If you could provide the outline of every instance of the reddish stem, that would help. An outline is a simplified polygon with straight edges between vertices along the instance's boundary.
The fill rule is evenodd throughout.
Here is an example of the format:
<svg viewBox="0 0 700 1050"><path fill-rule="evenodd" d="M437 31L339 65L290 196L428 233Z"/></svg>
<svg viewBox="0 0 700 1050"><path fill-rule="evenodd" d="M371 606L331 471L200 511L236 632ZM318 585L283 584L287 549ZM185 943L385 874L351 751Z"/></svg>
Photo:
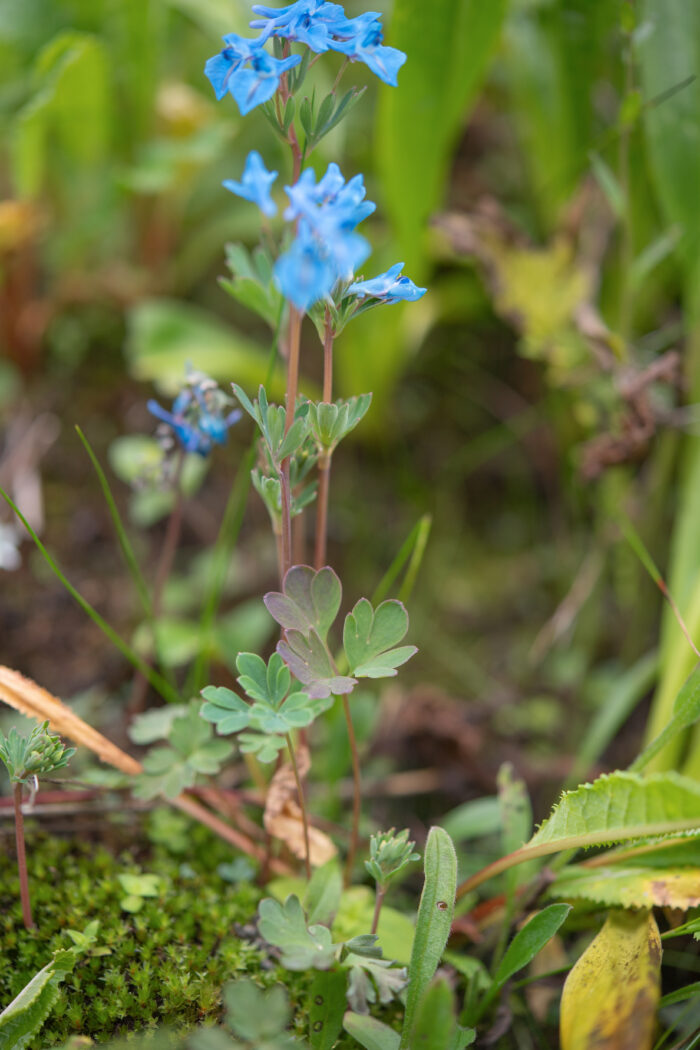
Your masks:
<svg viewBox="0 0 700 1050"><path fill-rule="evenodd" d="M326 561L328 508L331 461L331 454L323 452L318 460L319 486L317 496L315 547L314 563L317 570L323 567ZM332 399L333 371L333 352L334 334L330 312L327 306L325 311L323 348L324 352L323 375L323 403L331 403Z"/></svg>
<svg viewBox="0 0 700 1050"><path fill-rule="evenodd" d="M356 740L347 694L342 697L344 712L347 724L348 738L351 752L353 775L353 819L351 836L345 871L345 885L350 886L355 858L359 842L359 827L361 811L361 781L359 759Z"/></svg>
<svg viewBox="0 0 700 1050"><path fill-rule="evenodd" d="M25 847L23 816L22 811L22 787L21 783L15 783L13 787L17 858L19 878L22 913L24 924L27 929L34 929L30 899Z"/></svg>
<svg viewBox="0 0 700 1050"><path fill-rule="evenodd" d="M380 914L386 890L378 885L376 889L375 905L372 924L370 933L374 936L377 932Z"/></svg>
<svg viewBox="0 0 700 1050"><path fill-rule="evenodd" d="M300 342L302 315L295 307L290 304L288 347L287 394L285 425L285 435L289 430L294 420L298 390ZM290 460L288 456L282 464L281 479L282 543L282 579L291 565L292 542L291 537L291 498L290 475Z"/></svg>

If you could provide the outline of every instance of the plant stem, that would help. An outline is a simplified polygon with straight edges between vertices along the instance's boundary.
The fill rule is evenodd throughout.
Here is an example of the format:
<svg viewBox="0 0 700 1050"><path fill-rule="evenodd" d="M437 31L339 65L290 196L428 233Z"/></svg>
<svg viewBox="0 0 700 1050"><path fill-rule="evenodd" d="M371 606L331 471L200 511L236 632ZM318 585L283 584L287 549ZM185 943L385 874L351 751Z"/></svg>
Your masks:
<svg viewBox="0 0 700 1050"><path fill-rule="evenodd" d="M370 935L376 935L377 931L381 909L386 891L386 888L377 884L375 898L375 905Z"/></svg>
<svg viewBox="0 0 700 1050"><path fill-rule="evenodd" d="M22 805L22 787L21 783L14 783L13 788L17 857L23 923L28 930L34 928L34 924L31 909L26 859Z"/></svg>
<svg viewBox="0 0 700 1050"><path fill-rule="evenodd" d="M299 773L294 747L289 732L286 736L286 741L294 774L297 790L302 819L305 853L305 866L307 879L311 879L311 870L308 817L306 807L303 788Z"/></svg>
<svg viewBox="0 0 700 1050"><path fill-rule="evenodd" d="M359 760L356 739L347 694L342 695L343 707L347 725L348 737L351 752L353 775L353 818L351 835L345 870L345 885L350 886L355 858L359 842L359 827L361 811L361 780Z"/></svg>
<svg viewBox="0 0 700 1050"><path fill-rule="evenodd" d="M290 303L288 343L287 394L285 425L285 434L289 431L294 419L298 389L300 341L302 314ZM290 475L290 460L288 456L282 464L280 480L281 486L282 534L282 579L291 566L292 541L291 536L291 498Z"/></svg>
<svg viewBox="0 0 700 1050"><path fill-rule="evenodd" d="M326 561L329 487L332 453L325 451L320 455L318 463L319 483L317 498L317 505L315 543L314 564L317 570L323 567ZM323 347L324 353L323 376L323 403L331 403L332 399L333 364L333 353L334 333L329 309L326 306L325 317Z"/></svg>

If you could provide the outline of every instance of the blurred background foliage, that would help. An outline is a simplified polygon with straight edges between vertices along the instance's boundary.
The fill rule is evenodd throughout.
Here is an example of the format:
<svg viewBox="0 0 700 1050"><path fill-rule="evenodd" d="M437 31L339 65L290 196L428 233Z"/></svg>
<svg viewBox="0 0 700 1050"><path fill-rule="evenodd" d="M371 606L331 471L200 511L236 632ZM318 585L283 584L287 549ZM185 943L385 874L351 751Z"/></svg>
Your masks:
<svg viewBox="0 0 700 1050"><path fill-rule="evenodd" d="M496 733L499 752L525 753L533 778L565 779L585 731L588 766L601 758L617 730L657 683L648 732L660 729L694 657L615 524L620 511L628 512L663 570L697 640L700 635L700 450L693 402L700 394L698 238L700 231L700 7L681 0L396 0L385 7L389 41L409 54L396 91L375 84L353 65L345 79L367 86L370 100L324 142L318 166L341 157L345 173L363 171L378 209L370 233L375 249L368 277L400 258L431 293L408 313L398 306L364 315L338 342L339 393L374 392L373 410L334 480L333 560L352 572L351 596L372 588L418 517L433 514L433 531L413 605L412 633L422 651L419 678L467 701L473 733ZM68 425L78 421L100 451L120 435L153 429L143 407L152 382L162 395L175 391L188 359L220 380L254 387L266 373L269 336L217 286L227 240L255 244L258 221L247 204L222 193L221 180L238 176L250 148L263 148L269 166L285 170L260 113L243 122L232 103L215 104L201 70L225 31L247 32L249 4L232 0L0 0L0 397L8 429L31 401L59 417L65 430L41 465L56 543L124 622L130 617L102 518L87 519L86 469ZM189 540L213 535L223 502L215 483L210 498L200 494ZM178 614L198 601L202 564L197 562L172 586L171 609ZM260 589L244 556L230 584L231 614ZM241 540L267 573L271 565L257 507ZM19 606L8 584L4 662L17 664ZM96 666L52 684L33 645L26 669L55 689L85 687ZM700 773L700 745L688 740L658 760ZM622 735L610 760L626 762L646 716L641 705L629 739ZM230 484L231 454L223 453L214 468L222 491ZM308 332L307 374L313 384L320 357ZM97 549L92 568L70 545ZM233 439L235 464L247 439Z"/></svg>

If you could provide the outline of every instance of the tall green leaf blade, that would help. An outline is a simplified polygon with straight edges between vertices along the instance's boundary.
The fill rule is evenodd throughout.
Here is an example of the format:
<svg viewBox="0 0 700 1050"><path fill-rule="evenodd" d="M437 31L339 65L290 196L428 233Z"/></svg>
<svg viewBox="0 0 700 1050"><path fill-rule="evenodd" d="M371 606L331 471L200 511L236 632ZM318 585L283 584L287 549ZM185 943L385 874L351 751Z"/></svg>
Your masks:
<svg viewBox="0 0 700 1050"><path fill-rule="evenodd" d="M530 962L554 935L562 925L571 909L568 904L555 904L547 907L532 918L514 937L494 976L495 987L502 987L507 980Z"/></svg>
<svg viewBox="0 0 700 1050"><path fill-rule="evenodd" d="M412 1046L413 1027L419 1003L435 973L449 936L454 908L457 873L457 859L453 843L448 834L440 827L432 827L426 843L424 860L425 880L418 913L415 935L409 968L409 982L401 1043L402 1050Z"/></svg>
<svg viewBox="0 0 700 1050"><path fill-rule="evenodd" d="M422 0L395 0L391 25L390 43L407 53L409 59L399 73L399 91L384 90L381 97L377 141L378 164L383 178L385 203L398 237L401 255L415 276L420 276L420 268L424 263L421 250L423 235L429 215L438 206L448 167L450 152L468 107L480 83L499 32L506 7L506 0L433 0L429 5Z"/></svg>

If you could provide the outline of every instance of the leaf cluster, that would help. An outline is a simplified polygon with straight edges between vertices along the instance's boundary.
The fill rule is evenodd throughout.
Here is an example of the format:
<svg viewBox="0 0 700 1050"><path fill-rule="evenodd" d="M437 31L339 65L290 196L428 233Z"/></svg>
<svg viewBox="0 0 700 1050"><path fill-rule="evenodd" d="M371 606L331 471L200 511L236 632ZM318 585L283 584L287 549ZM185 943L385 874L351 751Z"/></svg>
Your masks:
<svg viewBox="0 0 700 1050"><path fill-rule="evenodd" d="M194 784L199 774L213 775L219 772L222 764L233 752L232 744L214 737L212 728L199 716L199 701L192 701L184 713L173 719L168 734L169 745L152 749L143 761L144 773L138 780L133 792L140 798L151 799L161 794L172 799Z"/></svg>
<svg viewBox="0 0 700 1050"><path fill-rule="evenodd" d="M414 851L414 842L408 840L409 830L405 829L398 833L392 827L389 831L373 834L370 839L370 858L365 863L365 868L378 885L383 888L409 864L420 860L420 854Z"/></svg>
<svg viewBox="0 0 700 1050"><path fill-rule="evenodd" d="M34 726L28 736L22 736L13 726L6 737L0 731L0 758L7 770L12 783L26 784L31 778L52 773L66 766L75 753L76 748L66 748L58 736L49 731L49 722L45 721L40 725Z"/></svg>
<svg viewBox="0 0 700 1050"><path fill-rule="evenodd" d="M220 735L239 733L239 745L244 753L255 753L262 762L273 761L286 742L287 735L294 730L308 726L329 706L301 691L292 691L292 676L278 653L273 653L267 665L257 654L241 653L237 658L238 684L252 703L248 703L228 688L209 686L201 692L206 702L201 709L201 716L215 725Z"/></svg>
<svg viewBox="0 0 700 1050"><path fill-rule="evenodd" d="M277 650L297 680L304 685L309 696L321 698L349 693L353 690L359 677L376 678L394 676L397 668L417 651L414 646L395 647L408 630L408 615L402 603L393 599L382 602L375 611L368 599L360 599L345 619L343 635L344 649L351 675L340 675L328 644L328 633L338 614L342 596L340 580L330 566L314 571L310 566L298 565L291 568L285 576L282 592L271 592L265 595L264 602L271 615L284 630L286 636L277 644Z"/></svg>

